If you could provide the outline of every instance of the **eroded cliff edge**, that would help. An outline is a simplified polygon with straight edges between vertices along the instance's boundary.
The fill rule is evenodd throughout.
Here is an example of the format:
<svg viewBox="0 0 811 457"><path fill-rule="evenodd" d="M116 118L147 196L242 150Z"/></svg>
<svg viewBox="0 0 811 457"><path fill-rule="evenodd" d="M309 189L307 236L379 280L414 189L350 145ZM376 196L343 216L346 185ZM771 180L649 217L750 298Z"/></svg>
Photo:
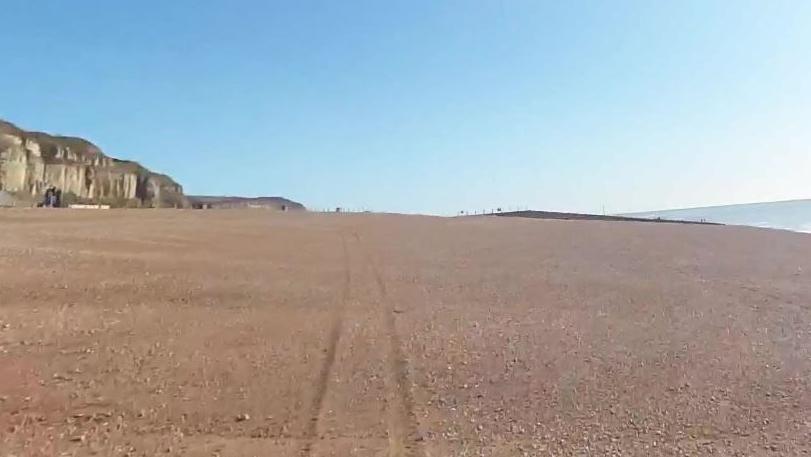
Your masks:
<svg viewBox="0 0 811 457"><path fill-rule="evenodd" d="M82 202L104 203L116 207L188 207L189 203L183 193L182 186L168 176L150 171L136 162L116 159L106 155L95 145L81 138L55 136L39 132L26 131L8 122L0 120L0 191L10 192L22 198L39 199L48 187L54 186L62 190L67 199Z"/></svg>

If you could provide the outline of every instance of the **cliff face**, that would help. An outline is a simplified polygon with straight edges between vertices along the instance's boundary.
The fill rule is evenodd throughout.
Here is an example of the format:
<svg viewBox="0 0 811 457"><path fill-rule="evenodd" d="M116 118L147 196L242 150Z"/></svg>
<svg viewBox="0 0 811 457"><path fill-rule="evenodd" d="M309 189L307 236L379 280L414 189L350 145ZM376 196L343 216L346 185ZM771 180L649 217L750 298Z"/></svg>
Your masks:
<svg viewBox="0 0 811 457"><path fill-rule="evenodd" d="M62 190L64 194L72 194L77 200L107 203L116 206L183 207L188 206L182 187L167 176L154 173L135 162L120 160L106 156L98 147L80 138L53 136L42 133L25 131L7 122L0 120L0 191L7 191L23 196L40 197L48 187L54 186Z"/></svg>

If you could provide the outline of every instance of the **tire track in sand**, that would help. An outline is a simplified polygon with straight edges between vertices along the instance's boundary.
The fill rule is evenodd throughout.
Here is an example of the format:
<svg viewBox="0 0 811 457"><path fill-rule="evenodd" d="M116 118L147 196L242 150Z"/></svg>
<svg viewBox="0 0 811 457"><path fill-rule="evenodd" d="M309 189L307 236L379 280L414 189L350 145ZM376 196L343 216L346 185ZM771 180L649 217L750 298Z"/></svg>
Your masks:
<svg viewBox="0 0 811 457"><path fill-rule="evenodd" d="M417 457L425 455L421 443L422 439L419 433L416 416L414 412L414 401L411 393L406 360L403 353L401 341L396 329L395 314L395 307L389 299L387 288L377 265L367 250L366 256L374 276L380 297L384 319L385 330L388 336L388 343L386 383L388 402L389 457Z"/></svg>
<svg viewBox="0 0 811 457"><path fill-rule="evenodd" d="M341 234L341 241L343 253L344 273L342 296L340 302L332 314L332 322L326 350L325 358L317 379L315 393L309 411L308 420L304 427L304 444L301 455L308 456L312 455L313 447L318 438L319 421L322 414L330 377L335 363L337 349L342 333L344 313L350 298L351 274L348 249L345 236Z"/></svg>

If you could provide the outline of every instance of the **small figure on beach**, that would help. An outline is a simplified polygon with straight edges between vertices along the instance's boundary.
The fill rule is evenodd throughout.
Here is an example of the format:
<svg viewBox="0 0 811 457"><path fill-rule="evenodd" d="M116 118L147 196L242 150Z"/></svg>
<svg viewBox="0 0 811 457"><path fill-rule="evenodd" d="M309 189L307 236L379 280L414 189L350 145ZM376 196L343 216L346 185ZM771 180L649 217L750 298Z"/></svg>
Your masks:
<svg viewBox="0 0 811 457"><path fill-rule="evenodd" d="M53 186L51 186L46 189L44 196L43 201L40 206L50 208L56 208L61 207L61 200L62 194L61 190Z"/></svg>

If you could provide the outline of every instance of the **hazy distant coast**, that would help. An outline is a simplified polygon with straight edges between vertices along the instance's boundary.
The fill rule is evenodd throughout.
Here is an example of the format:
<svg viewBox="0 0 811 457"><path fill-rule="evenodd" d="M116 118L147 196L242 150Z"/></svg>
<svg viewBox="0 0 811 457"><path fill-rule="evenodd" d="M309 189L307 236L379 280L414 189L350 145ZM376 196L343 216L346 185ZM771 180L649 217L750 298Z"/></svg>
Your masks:
<svg viewBox="0 0 811 457"><path fill-rule="evenodd" d="M705 221L733 225L740 225L787 230L798 232L811 233L811 199L784 201L692 208L667 210L621 214L618 216L651 219L655 218L684 220L689 221Z"/></svg>

